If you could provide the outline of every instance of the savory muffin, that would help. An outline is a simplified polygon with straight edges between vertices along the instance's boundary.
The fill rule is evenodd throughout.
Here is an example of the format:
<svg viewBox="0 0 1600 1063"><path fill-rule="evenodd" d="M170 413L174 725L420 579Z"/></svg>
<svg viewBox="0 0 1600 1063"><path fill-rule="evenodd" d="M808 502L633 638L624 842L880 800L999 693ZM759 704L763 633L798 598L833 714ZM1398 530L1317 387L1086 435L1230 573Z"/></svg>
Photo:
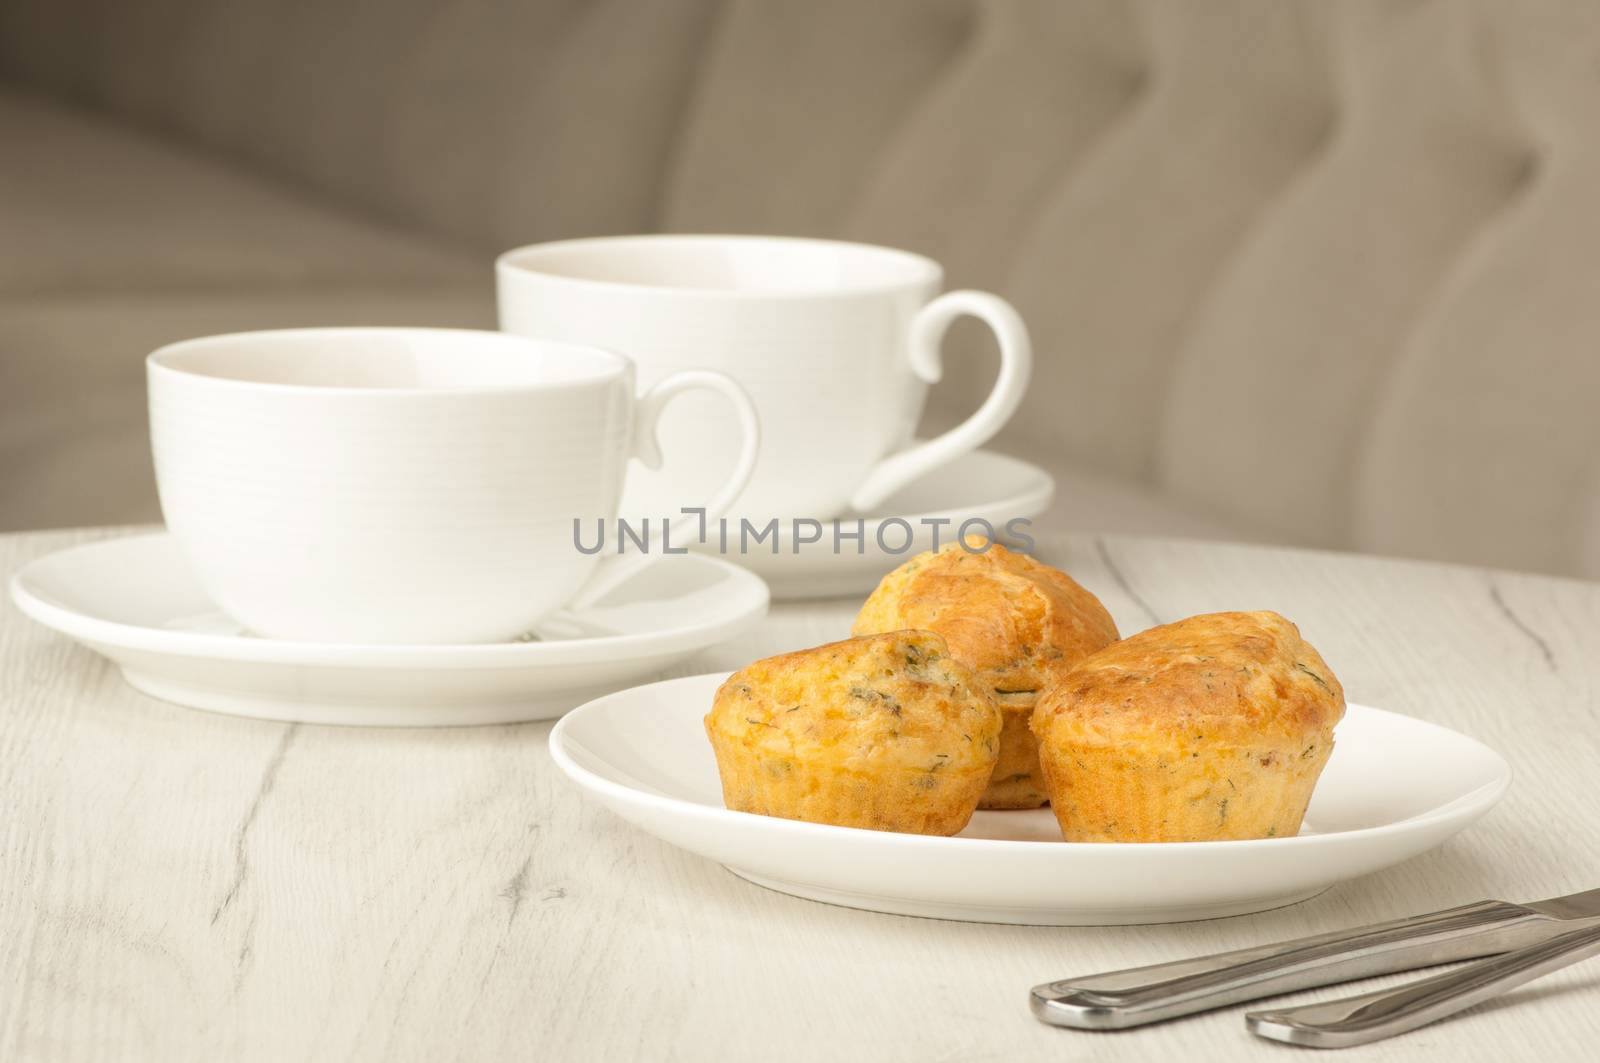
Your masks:
<svg viewBox="0 0 1600 1063"><path fill-rule="evenodd" d="M1085 656L1118 639L1114 620L1095 596L1059 570L992 542L980 552L984 540L971 539L911 558L885 577L861 609L852 630L858 635L904 629L930 630L944 637L954 658L971 668L992 693L1005 718L995 771L979 807L989 809L1037 808L1048 801L1039 767L1036 743L1028 724L1038 695L1049 684Z"/></svg>
<svg viewBox="0 0 1600 1063"><path fill-rule="evenodd" d="M1281 837L1297 834L1316 781L1332 750L1334 728L1344 713L1344 692L1331 670L1290 621L1273 612L1229 612L1198 616L1138 633L1082 660L1037 702L1032 724L1039 741L1041 765L1061 832L1068 841L1179 841Z"/></svg>
<svg viewBox="0 0 1600 1063"><path fill-rule="evenodd" d="M902 631L890 634L851 639L758 661L731 676L718 690L704 724L715 753L727 808L766 815L882 831L951 835L965 828L994 767L1001 723L999 711L971 671L952 658L942 637L928 632Z"/></svg>

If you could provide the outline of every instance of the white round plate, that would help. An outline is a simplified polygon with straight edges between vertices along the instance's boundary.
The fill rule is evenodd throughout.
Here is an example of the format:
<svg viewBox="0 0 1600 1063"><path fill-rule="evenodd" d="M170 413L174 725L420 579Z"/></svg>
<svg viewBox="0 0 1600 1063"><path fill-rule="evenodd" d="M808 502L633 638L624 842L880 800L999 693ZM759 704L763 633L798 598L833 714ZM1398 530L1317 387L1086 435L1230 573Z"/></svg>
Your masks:
<svg viewBox="0 0 1600 1063"><path fill-rule="evenodd" d="M722 555L762 577L778 601L870 593L884 575L914 554L931 548L935 529L922 521L944 520L938 529L940 542L950 542L963 521L980 517L1003 535L1008 520L1033 517L1050 507L1055 483L1048 472L1023 460L980 449L963 456L902 489L870 513L848 513L838 518L845 532L853 534L856 520L863 520L862 546L843 539L839 553L833 551L832 524L824 520L824 540L795 547L792 520L781 520L776 540L769 538L746 553L738 552L738 523L729 522L729 548ZM878 547L878 527L894 517L905 521L915 535L900 553L890 553ZM898 548L906 533L896 525L885 530L885 540ZM714 527L710 530L708 552L721 550Z"/></svg>
<svg viewBox="0 0 1600 1063"><path fill-rule="evenodd" d="M708 646L733 636L765 616L769 594L759 578L725 561L693 555L665 559L588 607L550 620L530 641L479 645L360 645L280 641L251 636L218 611L197 582L175 540L164 532L109 540L67 549L27 564L11 579L12 598L27 615L112 659L133 687L166 701L223 713L285 721L372 726L426 726L502 723L553 718L589 698L640 681Z"/></svg>
<svg viewBox="0 0 1600 1063"><path fill-rule="evenodd" d="M1499 755L1468 737L1413 718L1353 704L1337 729L1335 750L1316 790L1303 831L1298 837L1242 841L1120 844L1062 842L1050 810L977 813L964 833L952 838L888 833L799 822L726 810L702 719L724 674L670 680L615 693L579 707L554 728L549 743L555 761L571 779L627 820L670 843L714 860L752 882L801 897L866 910L973 921L1047 925L1096 925L1164 922L1244 914L1301 901L1336 883L1388 867L1437 845L1481 816L1498 801L1510 782L1510 768Z"/></svg>

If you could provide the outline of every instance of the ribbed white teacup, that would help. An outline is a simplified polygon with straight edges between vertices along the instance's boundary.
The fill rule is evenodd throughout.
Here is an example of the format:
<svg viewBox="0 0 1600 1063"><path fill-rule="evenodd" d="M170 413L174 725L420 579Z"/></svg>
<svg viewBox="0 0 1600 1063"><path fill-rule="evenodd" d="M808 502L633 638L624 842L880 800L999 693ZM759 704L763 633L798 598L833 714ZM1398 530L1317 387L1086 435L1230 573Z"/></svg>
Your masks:
<svg viewBox="0 0 1600 1063"><path fill-rule="evenodd" d="M748 389L762 420L763 449L754 475L734 514L760 523L772 518L828 518L851 510L872 511L898 490L984 444L1010 419L1025 393L1032 365L1031 343L1020 315L997 295L973 291L940 292L944 270L933 260L908 252L862 244L781 237L661 234L569 240L509 250L497 260L500 324L506 331L535 338L598 344L628 353L646 385L687 367L724 371ZM730 467L726 441L734 425L723 408L692 398L662 420L662 444L685 460L630 480L622 507L628 515L670 513L680 495L705 495ZM955 319L978 317L996 333L1001 368L989 396L964 422L931 440L912 440L929 386L940 379L942 338Z"/></svg>
<svg viewBox="0 0 1600 1063"><path fill-rule="evenodd" d="M667 397L690 388L720 391L738 414L740 460L713 499L683 499L716 515L727 508L749 477L759 442L753 407L728 377L706 371L677 374L636 399L633 366L626 358L597 348L462 329L338 328L245 333L184 341L155 351L147 362L154 461L163 512L205 587L220 607L258 635L288 639L366 643L465 643L514 639L562 604L616 583L660 555L602 559L577 549L573 523L615 518L630 456L654 462L654 423Z"/></svg>

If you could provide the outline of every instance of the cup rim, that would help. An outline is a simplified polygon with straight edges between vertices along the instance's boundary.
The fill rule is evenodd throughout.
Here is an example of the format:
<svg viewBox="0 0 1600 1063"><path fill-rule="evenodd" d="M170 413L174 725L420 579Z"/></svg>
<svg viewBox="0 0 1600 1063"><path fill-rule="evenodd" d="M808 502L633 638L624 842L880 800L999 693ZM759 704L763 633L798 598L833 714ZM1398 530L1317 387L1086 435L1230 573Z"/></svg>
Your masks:
<svg viewBox="0 0 1600 1063"><path fill-rule="evenodd" d="M400 399L422 397L479 396L523 392L547 392L592 387L626 377L633 369L632 361L620 353L594 345L542 339L485 329L394 326L328 326L237 331L189 338L161 346L145 357L147 372L198 381L221 388L300 395L342 395ZM465 337L510 346L572 352L611 363L595 374L572 379L442 387L371 387L355 385L294 383L223 376L171 363L174 358L201 346L242 343L267 339L304 339L346 336L382 336L386 335L430 336L459 339Z"/></svg>
<svg viewBox="0 0 1600 1063"><path fill-rule="evenodd" d="M915 252L865 242L794 236L726 233L653 233L574 238L523 245L500 253L495 260L497 276L522 275L548 281L607 291L720 301L743 300L831 300L904 291L930 284L937 289L944 281L944 269L936 260ZM722 288L690 285L654 284L579 276L539 267L520 260L586 247L618 247L630 244L658 246L716 243L775 244L816 246L898 259L917 273L902 279L843 286L782 289Z"/></svg>

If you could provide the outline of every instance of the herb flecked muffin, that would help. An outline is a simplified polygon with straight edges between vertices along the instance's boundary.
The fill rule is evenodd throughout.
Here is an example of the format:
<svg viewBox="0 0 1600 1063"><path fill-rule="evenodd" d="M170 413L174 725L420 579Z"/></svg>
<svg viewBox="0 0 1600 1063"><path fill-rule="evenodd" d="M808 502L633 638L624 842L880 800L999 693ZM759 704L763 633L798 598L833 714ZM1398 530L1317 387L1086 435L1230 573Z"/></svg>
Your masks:
<svg viewBox="0 0 1600 1063"><path fill-rule="evenodd" d="M944 637L953 656L972 669L993 694L1004 718L996 767L979 807L987 809L1023 809L1040 807L1048 801L1030 721L1038 694L1084 657L1114 642L1119 637L1113 618L1095 596L1059 570L992 542L980 553L953 542L938 551L918 554L887 575L862 607L852 630L857 635L906 629L930 630ZM967 539L968 546L982 547L984 539Z"/></svg>
<svg viewBox="0 0 1600 1063"><path fill-rule="evenodd" d="M1228 612L1198 616L1138 633L1083 660L1038 702L1032 721L1054 813L1067 841L1157 842L1278 837L1296 835L1317 780L1333 748L1333 731L1346 709L1341 685L1316 650L1302 639L1295 625L1274 612Z"/></svg>
<svg viewBox="0 0 1600 1063"><path fill-rule="evenodd" d="M904 631L851 639L757 661L731 676L718 690L704 724L714 750L727 808L765 815L874 830L953 836L967 825L994 767L1001 724L999 711L972 672L950 656L944 639L928 632Z"/></svg>

